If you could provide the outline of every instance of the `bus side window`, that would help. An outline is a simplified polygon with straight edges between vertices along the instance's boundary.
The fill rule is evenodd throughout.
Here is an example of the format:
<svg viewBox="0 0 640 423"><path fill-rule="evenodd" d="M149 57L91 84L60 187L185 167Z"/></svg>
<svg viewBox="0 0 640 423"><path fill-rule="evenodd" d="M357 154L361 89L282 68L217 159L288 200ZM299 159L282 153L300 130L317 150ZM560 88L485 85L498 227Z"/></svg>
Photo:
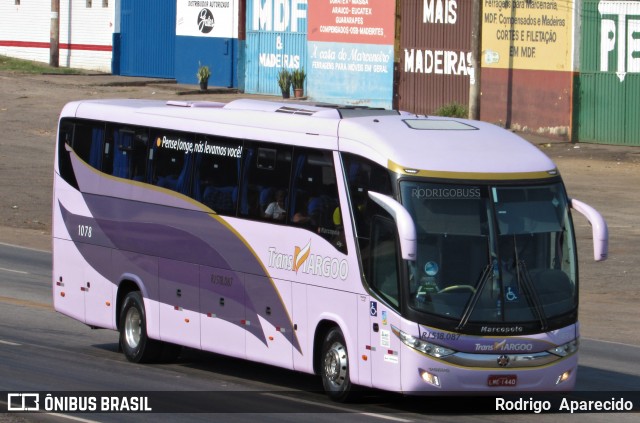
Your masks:
<svg viewBox="0 0 640 423"><path fill-rule="evenodd" d="M254 219L269 220L275 222L284 223L287 219L287 212L290 202L289 189L292 161L292 148L288 146L264 143L247 142L243 154L242 182L240 192L240 215ZM283 196L283 201L277 202L277 195Z"/></svg>
<svg viewBox="0 0 640 423"><path fill-rule="evenodd" d="M370 250L371 222L375 215L387 216L383 209L369 198L368 194L369 190L388 195L393 195L390 172L382 166L361 157L347 153L342 154L345 175L348 186L348 199L354 216L356 235L362 263L365 269L369 268Z"/></svg>
<svg viewBox="0 0 640 423"><path fill-rule="evenodd" d="M151 135L152 145L149 154L150 167L149 178L149 182L160 187L172 190L186 195L190 195L191 185L191 170L194 159L194 153L189 151L189 146L193 147L193 137L190 133L173 132L162 130L152 131Z"/></svg>
<svg viewBox="0 0 640 423"><path fill-rule="evenodd" d="M136 180L142 182L146 181L146 156L148 145L148 131L143 128L112 126L107 129L107 135L105 147L105 151L109 153L110 157L109 162L105 168L104 171L117 177Z"/></svg>
<svg viewBox="0 0 640 423"><path fill-rule="evenodd" d="M196 141L196 145L200 146L202 151L195 153L195 161L193 188L192 195L198 201L206 205L219 214L228 215L235 215L238 198L238 186L241 173L242 151L242 141L218 137L201 135Z"/></svg>
<svg viewBox="0 0 640 423"><path fill-rule="evenodd" d="M330 242L339 250L346 253L342 217L339 207L339 200L332 152L328 151L300 148L296 147L294 153L292 181L290 199L291 208L289 212L290 221L292 225L304 227L315 232Z"/></svg>
<svg viewBox="0 0 640 423"><path fill-rule="evenodd" d="M382 209L368 197L368 191L370 190L388 195L393 195L393 191L389 172L386 168L368 160L351 154L345 153L343 157L344 166L349 190L349 200L355 216L357 235L360 238L369 238L371 220L374 215L379 214Z"/></svg>
<svg viewBox="0 0 640 423"><path fill-rule="evenodd" d="M102 166L104 153L104 148L105 128L103 124L88 122L79 122L75 124L73 143L73 150L81 159L97 170L102 170Z"/></svg>
<svg viewBox="0 0 640 423"><path fill-rule="evenodd" d="M75 127L74 123L68 119L63 119L60 124L58 146L58 167L61 177L68 183L75 188L78 189L78 185L73 170L69 154L66 150L66 146L72 146L73 142L74 127Z"/></svg>

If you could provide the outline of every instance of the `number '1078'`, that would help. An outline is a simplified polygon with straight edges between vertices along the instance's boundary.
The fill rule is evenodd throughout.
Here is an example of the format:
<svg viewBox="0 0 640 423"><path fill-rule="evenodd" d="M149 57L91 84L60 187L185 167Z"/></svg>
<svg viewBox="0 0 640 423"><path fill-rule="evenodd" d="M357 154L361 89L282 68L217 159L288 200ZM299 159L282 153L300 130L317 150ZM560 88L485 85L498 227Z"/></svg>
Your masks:
<svg viewBox="0 0 640 423"><path fill-rule="evenodd" d="M86 225L78 225L78 235L81 237L85 237L89 238L92 237L92 226Z"/></svg>

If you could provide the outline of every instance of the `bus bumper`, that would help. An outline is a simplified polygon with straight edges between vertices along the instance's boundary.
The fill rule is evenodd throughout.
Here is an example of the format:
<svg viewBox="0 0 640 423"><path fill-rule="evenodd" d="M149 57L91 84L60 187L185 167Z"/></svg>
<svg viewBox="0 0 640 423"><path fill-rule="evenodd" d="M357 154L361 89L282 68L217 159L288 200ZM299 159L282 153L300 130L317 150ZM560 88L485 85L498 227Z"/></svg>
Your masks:
<svg viewBox="0 0 640 423"><path fill-rule="evenodd" d="M403 382L402 391L407 394L431 394L439 392L444 394L458 392L495 392L560 391L571 391L575 387L579 355L575 354L545 366L530 367L479 368L454 366L448 363L434 360L407 348L403 348L403 354L407 359L402 361Z"/></svg>

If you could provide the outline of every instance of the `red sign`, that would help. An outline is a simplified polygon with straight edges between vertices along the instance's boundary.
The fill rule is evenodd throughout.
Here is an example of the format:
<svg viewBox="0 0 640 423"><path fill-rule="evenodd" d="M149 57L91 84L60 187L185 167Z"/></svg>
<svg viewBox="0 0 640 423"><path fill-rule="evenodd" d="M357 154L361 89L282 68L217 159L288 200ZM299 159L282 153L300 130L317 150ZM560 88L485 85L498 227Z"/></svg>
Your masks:
<svg viewBox="0 0 640 423"><path fill-rule="evenodd" d="M394 41L395 17L395 0L314 0L308 2L308 41L338 42L360 44L379 44L392 45Z"/></svg>

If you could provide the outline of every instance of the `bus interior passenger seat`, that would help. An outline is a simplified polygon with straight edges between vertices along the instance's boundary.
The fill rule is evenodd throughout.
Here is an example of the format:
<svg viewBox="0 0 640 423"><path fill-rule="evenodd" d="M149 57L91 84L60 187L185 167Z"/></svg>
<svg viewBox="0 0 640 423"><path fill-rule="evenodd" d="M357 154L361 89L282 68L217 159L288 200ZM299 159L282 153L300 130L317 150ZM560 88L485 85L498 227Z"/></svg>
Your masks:
<svg viewBox="0 0 640 423"><path fill-rule="evenodd" d="M236 187L216 187L210 186L205 189L203 197L203 202L216 212L226 214L235 212L235 202L234 197L237 198L237 194Z"/></svg>
<svg viewBox="0 0 640 423"><path fill-rule="evenodd" d="M333 221L333 214L338 204L336 200L326 195L312 198L309 202L308 207L308 212L311 219L316 225L321 227L330 228L334 226Z"/></svg>
<svg viewBox="0 0 640 423"><path fill-rule="evenodd" d="M170 189L172 190L176 190L177 184L177 178L173 176L164 176L166 177L159 176L157 182L157 186Z"/></svg>

